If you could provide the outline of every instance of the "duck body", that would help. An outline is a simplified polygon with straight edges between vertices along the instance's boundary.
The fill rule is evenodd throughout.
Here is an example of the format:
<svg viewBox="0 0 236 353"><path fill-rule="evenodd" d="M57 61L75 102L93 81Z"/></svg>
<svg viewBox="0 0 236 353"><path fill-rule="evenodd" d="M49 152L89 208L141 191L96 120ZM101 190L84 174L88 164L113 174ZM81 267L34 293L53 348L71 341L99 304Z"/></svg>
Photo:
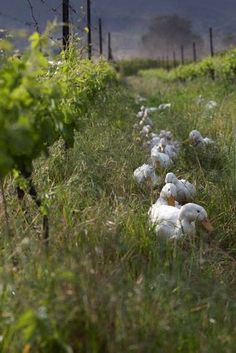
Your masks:
<svg viewBox="0 0 236 353"><path fill-rule="evenodd" d="M167 130L161 130L159 136L160 138L164 138L169 142L172 140L173 136L171 131Z"/></svg>
<svg viewBox="0 0 236 353"><path fill-rule="evenodd" d="M151 182L152 186L156 186L158 184L159 180L159 179L157 175L153 166L148 164L143 164L143 165L139 167L134 171L133 176L135 180L138 184L142 184L146 182Z"/></svg>
<svg viewBox="0 0 236 353"><path fill-rule="evenodd" d="M192 130L189 135L189 140L190 144L191 144L195 147L202 147L214 144L214 141L211 139L207 137L203 138L201 134L198 130Z"/></svg>
<svg viewBox="0 0 236 353"><path fill-rule="evenodd" d="M205 145L210 145L214 144L214 141L211 139L207 137L203 138L203 140Z"/></svg>
<svg viewBox="0 0 236 353"><path fill-rule="evenodd" d="M151 150L151 158L152 162L155 167L164 168L164 169L170 167L173 163L173 162L170 157L166 154L162 152L160 152L159 146L154 146Z"/></svg>
<svg viewBox="0 0 236 353"><path fill-rule="evenodd" d="M195 223L197 220L201 222L205 229L211 232L213 229L208 219L207 213L204 208L199 205L192 203L188 203L179 209L171 206L162 205L155 208L151 207L148 214L150 222L155 227L155 231L158 236L167 239L176 239L180 238L185 235L192 236L196 235L196 228Z"/></svg>
<svg viewBox="0 0 236 353"><path fill-rule="evenodd" d="M157 112L158 110L158 108L156 107L147 107L146 110L147 115L148 114Z"/></svg>
<svg viewBox="0 0 236 353"><path fill-rule="evenodd" d="M135 98L136 105L137 104L143 103L147 101L147 99L139 95Z"/></svg>
<svg viewBox="0 0 236 353"><path fill-rule="evenodd" d="M142 119L144 117L145 113L145 107L143 104L140 108L139 112L136 114L136 116L138 119Z"/></svg>
<svg viewBox="0 0 236 353"><path fill-rule="evenodd" d="M151 132L152 128L150 125L144 125L141 131L140 132L141 139L142 138L148 137L149 133Z"/></svg>
<svg viewBox="0 0 236 353"><path fill-rule="evenodd" d="M160 141L160 137L158 135L154 134L151 134L154 136L151 136L151 140L149 141L148 142L148 143L150 150L155 146L159 145Z"/></svg>
<svg viewBox="0 0 236 353"><path fill-rule="evenodd" d="M166 153L173 161L177 160L178 156L178 152L176 148L172 145L171 144L167 144L164 149L164 153Z"/></svg>
<svg viewBox="0 0 236 353"><path fill-rule="evenodd" d="M162 152L168 155L173 161L177 159L178 157L178 152L174 145L169 142L168 141L166 138L162 138L160 139L159 148L160 152Z"/></svg>
<svg viewBox="0 0 236 353"><path fill-rule="evenodd" d="M158 236L163 237L167 239L169 239L175 235L177 230L175 228L178 221L179 213L179 209L176 208L171 206L165 205L159 205L158 207L154 207L154 204L149 210L148 214L149 216L149 220L152 225L155 226L155 231Z"/></svg>
<svg viewBox="0 0 236 353"><path fill-rule="evenodd" d="M208 110L212 110L216 108L218 104L216 103L218 102L216 102L212 100L210 101L206 104L206 109Z"/></svg>
<svg viewBox="0 0 236 353"><path fill-rule="evenodd" d="M171 103L163 103L159 105L158 110L165 110L171 108Z"/></svg>
<svg viewBox="0 0 236 353"><path fill-rule="evenodd" d="M171 183L175 185L176 186L177 194L176 200L181 204L192 202L196 194L196 190L195 186L186 180L185 179L181 179L179 180L174 173L167 173L165 180L166 183Z"/></svg>
<svg viewBox="0 0 236 353"><path fill-rule="evenodd" d="M139 124L141 128L142 127L146 125L148 125L152 127L153 127L153 123L151 119L148 117L143 117L140 122Z"/></svg>

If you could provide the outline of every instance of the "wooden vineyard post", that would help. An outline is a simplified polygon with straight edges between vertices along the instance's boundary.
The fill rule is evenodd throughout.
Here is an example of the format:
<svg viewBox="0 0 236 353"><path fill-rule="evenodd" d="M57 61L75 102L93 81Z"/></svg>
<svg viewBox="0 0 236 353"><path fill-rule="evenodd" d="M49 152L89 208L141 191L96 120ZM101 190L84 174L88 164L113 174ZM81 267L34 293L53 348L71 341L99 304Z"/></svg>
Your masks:
<svg viewBox="0 0 236 353"><path fill-rule="evenodd" d="M99 52L101 57L103 54L103 41L102 26L102 20L103 19L99 18Z"/></svg>
<svg viewBox="0 0 236 353"><path fill-rule="evenodd" d="M62 0L62 23L63 21L62 30L62 43L64 52L66 52L67 51L69 47L70 35L69 14L69 9L70 3L69 5L69 0ZM65 150L69 150L69 146L67 142L65 142ZM66 54L65 57L67 56Z"/></svg>
<svg viewBox="0 0 236 353"><path fill-rule="evenodd" d="M113 60L112 50L111 43L111 34L109 31L108 36L108 59L109 61Z"/></svg>
<svg viewBox="0 0 236 353"><path fill-rule="evenodd" d="M63 50L65 51L68 49L69 45L69 24L69 0L63 0L62 3L62 19L63 23L62 32Z"/></svg>
<svg viewBox="0 0 236 353"><path fill-rule="evenodd" d="M193 61L196 62L197 60L196 46L196 44L197 43L193 42Z"/></svg>
<svg viewBox="0 0 236 353"><path fill-rule="evenodd" d="M210 48L210 51L211 57L214 57L214 52L213 37L213 30L211 26L209 29Z"/></svg>
<svg viewBox="0 0 236 353"><path fill-rule="evenodd" d="M92 41L91 24L91 0L87 0L87 26L88 34L87 38L88 54L88 59L91 60L92 56Z"/></svg>
<svg viewBox="0 0 236 353"><path fill-rule="evenodd" d="M166 68L168 72L170 68L169 63L169 56L166 56Z"/></svg>
<svg viewBox="0 0 236 353"><path fill-rule="evenodd" d="M181 63L183 66L185 62L184 53L184 47L185 46L181 45Z"/></svg>
<svg viewBox="0 0 236 353"><path fill-rule="evenodd" d="M214 51L213 36L213 31L212 27L209 28L209 32L210 48L210 52L212 59L214 56ZM213 68L212 70L211 68L210 73L212 80L215 80L215 72Z"/></svg>
<svg viewBox="0 0 236 353"><path fill-rule="evenodd" d="M174 50L173 53L173 67L175 68L177 66L176 63L176 54Z"/></svg>

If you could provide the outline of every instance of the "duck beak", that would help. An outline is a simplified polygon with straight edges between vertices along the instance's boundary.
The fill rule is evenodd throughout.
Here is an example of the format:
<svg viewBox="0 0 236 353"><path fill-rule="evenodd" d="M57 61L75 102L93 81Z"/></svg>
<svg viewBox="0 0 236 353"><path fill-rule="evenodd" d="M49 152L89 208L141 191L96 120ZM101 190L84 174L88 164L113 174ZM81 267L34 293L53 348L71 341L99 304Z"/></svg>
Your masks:
<svg viewBox="0 0 236 353"><path fill-rule="evenodd" d="M166 200L168 201L168 205L171 206L173 206L174 208L175 204L175 198L172 196L171 196Z"/></svg>
<svg viewBox="0 0 236 353"><path fill-rule="evenodd" d="M203 226L209 233L213 232L214 229L210 222L208 218L207 218L201 222Z"/></svg>

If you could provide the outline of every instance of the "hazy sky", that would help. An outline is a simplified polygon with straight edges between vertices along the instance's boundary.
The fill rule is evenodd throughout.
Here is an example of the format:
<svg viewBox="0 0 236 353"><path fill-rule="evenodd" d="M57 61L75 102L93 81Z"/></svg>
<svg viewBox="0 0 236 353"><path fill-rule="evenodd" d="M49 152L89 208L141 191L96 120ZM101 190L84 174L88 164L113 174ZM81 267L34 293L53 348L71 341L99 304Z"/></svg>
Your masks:
<svg viewBox="0 0 236 353"><path fill-rule="evenodd" d="M94 28L96 27L98 17L102 17L104 21L104 32L110 31L113 32L114 50L120 53L135 50L138 48L140 36L146 31L152 17L164 14L176 13L182 16L192 19L194 27L198 32L207 33L209 26L213 26L217 35L223 32L229 33L235 31L236 33L236 0L92 0L92 15ZM27 28L32 31L33 27L30 8L27 0L0 0L0 27L22 27ZM47 21L51 20L57 16L59 20L61 16L61 6L62 0L30 0L33 6L35 17L42 31ZM82 5L86 10L86 0L71 0L70 2L75 11L71 11L73 22L81 28L85 25L81 23ZM94 40L96 40L96 35L94 34ZM58 9L53 12L53 8Z"/></svg>

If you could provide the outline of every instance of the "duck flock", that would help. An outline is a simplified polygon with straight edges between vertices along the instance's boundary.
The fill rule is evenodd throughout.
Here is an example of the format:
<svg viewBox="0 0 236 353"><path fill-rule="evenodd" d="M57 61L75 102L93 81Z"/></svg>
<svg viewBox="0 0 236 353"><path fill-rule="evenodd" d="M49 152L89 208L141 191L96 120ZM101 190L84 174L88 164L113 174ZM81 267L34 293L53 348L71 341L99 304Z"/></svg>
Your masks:
<svg viewBox="0 0 236 353"><path fill-rule="evenodd" d="M171 103L161 104L158 108L154 107L149 108L142 106L137 114L137 121L134 125L134 130L139 136L138 138L142 145L150 154L149 162L140 166L134 171L133 176L137 184L141 186L145 184L153 188L163 185L163 180L165 184L161 191L157 200L149 209L148 214L150 225L152 225L158 237L169 239L178 239L184 236L194 236L196 233L196 221L199 221L208 232L212 232L213 228L208 218L206 210L201 206L193 202L196 195L196 187L190 182L184 179L179 179L172 171L165 174L165 179L160 176L167 171L171 170L176 165L181 148L181 143L175 140L171 131L166 130L162 130L157 133L153 131L154 124L149 114L171 108ZM207 137L203 137L199 131L194 130L189 133L189 143L196 148L206 148L210 145L214 144L214 141Z"/></svg>

